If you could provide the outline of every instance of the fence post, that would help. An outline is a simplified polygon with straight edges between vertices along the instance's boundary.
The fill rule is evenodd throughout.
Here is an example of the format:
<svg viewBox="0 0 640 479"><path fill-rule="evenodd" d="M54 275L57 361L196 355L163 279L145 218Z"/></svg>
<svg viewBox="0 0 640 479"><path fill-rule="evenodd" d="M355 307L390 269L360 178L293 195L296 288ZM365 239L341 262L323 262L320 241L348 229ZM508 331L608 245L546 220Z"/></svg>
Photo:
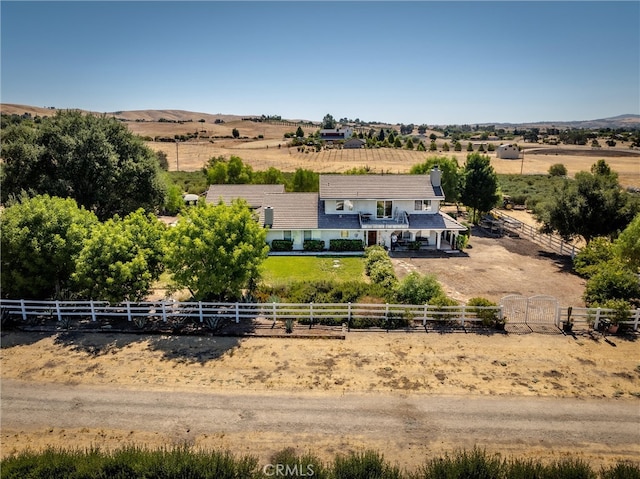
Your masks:
<svg viewBox="0 0 640 479"><path fill-rule="evenodd" d="M200 301L198 302L199 312L199 319L200 323L203 323L203 314L202 305L202 301Z"/></svg>
<svg viewBox="0 0 640 479"><path fill-rule="evenodd" d="M236 324L239 324L240 320L239 313L239 304L237 301L235 304L235 320Z"/></svg>
<svg viewBox="0 0 640 479"><path fill-rule="evenodd" d="M423 326L426 330L426 322L427 318L428 304L426 304L424 305L423 320Z"/></svg>
<svg viewBox="0 0 640 479"><path fill-rule="evenodd" d="M348 302L348 308L347 327L347 331L350 331L350 327L351 321L352 312L351 308L352 304L351 302Z"/></svg>
<svg viewBox="0 0 640 479"><path fill-rule="evenodd" d="M25 303L24 299L21 299L21 307L22 317L23 321L26 321L27 317Z"/></svg>
<svg viewBox="0 0 640 479"><path fill-rule="evenodd" d="M461 325L463 329L465 325L465 317L466 305L463 305L462 308L461 321Z"/></svg>
<svg viewBox="0 0 640 479"><path fill-rule="evenodd" d="M312 301L309 305L309 311L310 321L309 328L310 330L313 324L313 303Z"/></svg>
<svg viewBox="0 0 640 479"><path fill-rule="evenodd" d="M129 300L126 301L127 317L129 322L132 321L132 317L131 313L130 302Z"/></svg>
<svg viewBox="0 0 640 479"><path fill-rule="evenodd" d="M60 303L59 300L55 300L56 310L58 321L61 321L62 319L60 307Z"/></svg>
<svg viewBox="0 0 640 479"><path fill-rule="evenodd" d="M163 322L167 322L166 305L166 304L164 301L160 304L162 304L162 314Z"/></svg>
<svg viewBox="0 0 640 479"><path fill-rule="evenodd" d="M600 319L601 308L599 306L596 311L596 317L594 323L594 330L598 330L599 323Z"/></svg>
<svg viewBox="0 0 640 479"><path fill-rule="evenodd" d="M639 324L640 320L640 308L637 308L635 312L634 325L633 324L634 331L637 331L638 329Z"/></svg>
<svg viewBox="0 0 640 479"><path fill-rule="evenodd" d="M389 330L389 320L388 316L389 312L389 303L386 303L385 312L385 321L387 333Z"/></svg>
<svg viewBox="0 0 640 479"><path fill-rule="evenodd" d="M273 326L277 325L276 324L276 303L274 302L272 302L272 308Z"/></svg>
<svg viewBox="0 0 640 479"><path fill-rule="evenodd" d="M91 318L92 322L95 322L96 320L95 310L94 306L94 302L92 299L90 302L91 314Z"/></svg>

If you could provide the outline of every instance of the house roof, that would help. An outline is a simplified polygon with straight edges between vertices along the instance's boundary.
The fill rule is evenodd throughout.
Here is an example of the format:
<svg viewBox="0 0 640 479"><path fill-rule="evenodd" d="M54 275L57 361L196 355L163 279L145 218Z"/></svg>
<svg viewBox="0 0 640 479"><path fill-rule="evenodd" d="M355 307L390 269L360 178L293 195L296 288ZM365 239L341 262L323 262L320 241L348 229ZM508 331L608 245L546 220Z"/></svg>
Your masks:
<svg viewBox="0 0 640 479"><path fill-rule="evenodd" d="M318 203L318 213L317 211L318 225L319 229L350 230L360 229L360 222L358 214L329 214L325 213L325 202L321 199Z"/></svg>
<svg viewBox="0 0 640 479"><path fill-rule="evenodd" d="M217 185L211 185L207 192L206 199L206 203L217 204L221 198L225 204L230 205L233 199L242 198L246 200L251 208L258 208L263 206L263 199L266 194L281 194L285 192L284 185L255 185L251 184L231 185Z"/></svg>
<svg viewBox="0 0 640 479"><path fill-rule="evenodd" d="M429 175L320 175L320 199L369 199L373 200L394 199L445 199L441 187L433 187Z"/></svg>
<svg viewBox="0 0 640 479"><path fill-rule="evenodd" d="M467 228L445 213L439 212L435 214L409 214L409 224L411 229L438 230L455 230L462 231L467 229Z"/></svg>
<svg viewBox="0 0 640 479"><path fill-rule="evenodd" d="M259 211L259 224L264 226L264 211L265 207L270 206L273 210L273 221L272 229L283 230L318 229L318 197L317 193L295 193L279 194L265 194L263 204Z"/></svg>

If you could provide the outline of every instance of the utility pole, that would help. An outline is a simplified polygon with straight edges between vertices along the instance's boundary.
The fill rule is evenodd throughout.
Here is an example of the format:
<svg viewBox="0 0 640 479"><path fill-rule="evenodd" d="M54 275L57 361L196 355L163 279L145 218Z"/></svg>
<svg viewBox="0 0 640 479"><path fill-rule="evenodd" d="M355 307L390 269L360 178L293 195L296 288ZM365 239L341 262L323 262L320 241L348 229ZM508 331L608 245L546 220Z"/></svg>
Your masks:
<svg viewBox="0 0 640 479"><path fill-rule="evenodd" d="M179 171L179 154L178 147L179 141L176 137L175 141L176 145L176 171Z"/></svg>

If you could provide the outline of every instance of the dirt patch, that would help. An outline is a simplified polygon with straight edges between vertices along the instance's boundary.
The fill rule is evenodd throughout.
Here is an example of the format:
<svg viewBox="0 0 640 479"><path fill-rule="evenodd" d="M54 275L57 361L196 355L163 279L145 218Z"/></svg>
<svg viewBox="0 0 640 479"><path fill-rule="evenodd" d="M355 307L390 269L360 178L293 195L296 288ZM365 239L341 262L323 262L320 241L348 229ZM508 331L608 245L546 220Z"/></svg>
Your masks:
<svg viewBox="0 0 640 479"><path fill-rule="evenodd" d="M633 338L615 338L608 342L583 336L524 334L520 335L447 333L350 332L343 341L314 339L286 338L155 337L151 338L138 335L88 334L71 339L65 336L5 331L0 352L3 379L26 381L31 384L53 383L100 388L114 386L144 394L151 391L193 393L213 391L246 394L252 393L301 395L308 394L321 399L365 393L370 404L377 404L384 397L402 398L409 394L456 398L469 397L615 398L636 402L640 396L640 361ZM312 447L330 453L374 448L384 452L385 456L417 466L428 454L440 454L462 446L473 447L473 443L433 441L427 444L423 435L390 441L352 434L341 438L304 430L294 437L263 429L231 434L196 434L193 430L168 414L167 423L175 422L175 428L164 432L128 426L126 430L89 425L81 429L53 427L2 429L2 454L48 446L86 447L92 444L108 449L131 443L160 447L175 443L186 443L204 447L230 448L252 454L261 451L275 451L292 442L301 448ZM618 457L615 450L604 454L599 444L588 450L583 446L563 445L563 454L577 453L589 460L607 460ZM558 453L557 449L523 443L511 450L500 447L498 452L522 455L525 451L533 457Z"/></svg>
<svg viewBox="0 0 640 479"><path fill-rule="evenodd" d="M392 260L398 277L402 278L414 270L423 274L434 274L443 286L447 295L463 303L474 297L481 296L497 302L503 297L510 294L519 294L527 296L548 295L558 298L561 306L583 307L584 303L582 296L585 284L584 280L571 272L571 261L569 257L551 253L535 243L523 238L500 237L496 238L485 235L478 229L474 229L470 242L471 247L465 250L465 256L454 256L442 258L404 258Z"/></svg>

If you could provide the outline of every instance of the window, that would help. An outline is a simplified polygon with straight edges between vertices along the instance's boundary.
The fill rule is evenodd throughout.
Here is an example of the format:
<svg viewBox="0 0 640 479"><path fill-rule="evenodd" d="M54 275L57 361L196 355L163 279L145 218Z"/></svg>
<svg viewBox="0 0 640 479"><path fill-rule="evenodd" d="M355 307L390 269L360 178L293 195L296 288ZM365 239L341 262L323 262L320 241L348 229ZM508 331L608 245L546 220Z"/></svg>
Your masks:
<svg viewBox="0 0 640 479"><path fill-rule="evenodd" d="M390 218L392 215L392 201L386 200L377 201L377 218Z"/></svg>
<svg viewBox="0 0 640 479"><path fill-rule="evenodd" d="M414 209L416 211L425 211L429 210L431 205L431 201L429 200L415 200L415 204Z"/></svg>
<svg viewBox="0 0 640 479"><path fill-rule="evenodd" d="M347 230L342 230L341 233L341 238L348 238L349 236L349 231Z"/></svg>
<svg viewBox="0 0 640 479"><path fill-rule="evenodd" d="M312 239L312 232L309 230L304 230L303 234L304 236L304 240L307 241Z"/></svg>
<svg viewBox="0 0 640 479"><path fill-rule="evenodd" d="M337 200L336 203L336 211L343 211L344 209L344 201L342 200Z"/></svg>
<svg viewBox="0 0 640 479"><path fill-rule="evenodd" d="M286 240L291 241L292 239L292 234L291 230L284 230L283 233L283 239Z"/></svg>

